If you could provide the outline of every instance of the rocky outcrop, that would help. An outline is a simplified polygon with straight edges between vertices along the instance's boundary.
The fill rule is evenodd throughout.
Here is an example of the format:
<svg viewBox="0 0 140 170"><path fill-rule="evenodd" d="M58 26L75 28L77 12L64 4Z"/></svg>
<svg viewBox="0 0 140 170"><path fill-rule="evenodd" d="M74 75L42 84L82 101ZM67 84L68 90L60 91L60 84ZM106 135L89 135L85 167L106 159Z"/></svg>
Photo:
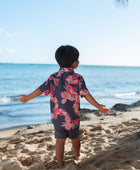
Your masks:
<svg viewBox="0 0 140 170"><path fill-rule="evenodd" d="M122 103L118 104L115 104L111 109L111 110L120 111L128 111L128 109L129 105L125 104L120 104Z"/></svg>
<svg viewBox="0 0 140 170"><path fill-rule="evenodd" d="M118 103L120 104L115 104L111 109L111 110L120 111L129 111L130 108L140 107L140 100L131 104L124 104Z"/></svg>

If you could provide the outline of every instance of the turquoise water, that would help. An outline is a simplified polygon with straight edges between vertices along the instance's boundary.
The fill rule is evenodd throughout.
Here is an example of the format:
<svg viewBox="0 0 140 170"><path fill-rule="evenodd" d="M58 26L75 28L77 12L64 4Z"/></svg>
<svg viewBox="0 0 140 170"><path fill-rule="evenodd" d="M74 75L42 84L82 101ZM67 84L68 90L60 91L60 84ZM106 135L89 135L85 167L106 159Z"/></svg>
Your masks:
<svg viewBox="0 0 140 170"><path fill-rule="evenodd" d="M43 95L37 98L30 101L24 105L18 101L18 94L26 94L30 93L37 88L47 79L49 75L57 71L60 68L56 65L40 64L0 64L0 129L16 126L18 126L31 124L50 123L50 115L49 96L45 97ZM108 66L80 66L74 71L84 76L88 89L98 102L106 105L110 108L117 103L124 103L129 104L140 100L140 67L130 67ZM81 102L81 108L85 108L96 109L89 104L82 97Z"/></svg>

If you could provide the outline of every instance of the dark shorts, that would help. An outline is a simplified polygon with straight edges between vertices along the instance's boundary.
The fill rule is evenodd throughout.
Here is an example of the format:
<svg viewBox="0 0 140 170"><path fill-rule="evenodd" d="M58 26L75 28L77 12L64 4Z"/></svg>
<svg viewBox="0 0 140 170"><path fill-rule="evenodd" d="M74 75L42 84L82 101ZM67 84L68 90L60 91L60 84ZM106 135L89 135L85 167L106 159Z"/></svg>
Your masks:
<svg viewBox="0 0 140 170"><path fill-rule="evenodd" d="M79 126L74 129L70 130L61 129L54 126L55 132L55 138L58 139L63 139L69 137L67 138L73 139L77 138L79 135Z"/></svg>

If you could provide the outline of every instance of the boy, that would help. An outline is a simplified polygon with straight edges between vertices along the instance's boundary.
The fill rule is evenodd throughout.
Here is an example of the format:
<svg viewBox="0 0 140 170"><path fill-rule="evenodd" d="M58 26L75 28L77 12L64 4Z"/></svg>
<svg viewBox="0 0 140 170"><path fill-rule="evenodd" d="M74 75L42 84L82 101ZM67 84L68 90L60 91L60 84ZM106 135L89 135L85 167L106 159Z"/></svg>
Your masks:
<svg viewBox="0 0 140 170"><path fill-rule="evenodd" d="M77 49L75 47L67 45L68 46L62 46L58 48L55 54L55 57L60 67L60 70L49 77L47 81L46 81L38 88L35 91L28 95L20 95L21 97L19 100L23 103L25 103L31 99L41 95L43 92L46 97L49 93L50 95L51 115L52 123L54 124L56 143L55 151L58 164L61 168L62 165L63 167L64 144L67 137L71 139L73 147L75 152L76 158L76 160L79 160L80 154L80 145L79 134L80 112L80 107L79 96L84 97L88 102L94 106L99 109L100 112L105 113L109 113L109 109L107 109L105 105L100 105L92 96L89 92L82 76L76 73L75 73L73 69L77 68L79 64L78 57L79 59L79 53Z"/></svg>

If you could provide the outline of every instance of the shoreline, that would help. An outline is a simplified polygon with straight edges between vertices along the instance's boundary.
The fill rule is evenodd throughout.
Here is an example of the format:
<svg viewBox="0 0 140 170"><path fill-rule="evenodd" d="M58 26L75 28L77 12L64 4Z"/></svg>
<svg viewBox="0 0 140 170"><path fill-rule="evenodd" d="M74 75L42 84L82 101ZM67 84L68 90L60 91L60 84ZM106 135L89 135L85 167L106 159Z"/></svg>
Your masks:
<svg viewBox="0 0 140 170"><path fill-rule="evenodd" d="M99 112L99 111L95 109L81 108L80 111L80 120L81 122L86 121L91 121L89 120L95 118L95 121L97 118L98 124L100 119L97 117L102 117L101 119L102 121L105 117L106 116L112 116L116 117L122 113L120 112L126 112L128 113L132 111L132 109L136 109L136 108L140 107L140 100L137 101L133 103L129 104L118 103L114 105L110 108L110 113L108 114L103 114ZM13 132L17 131L18 128L20 130L25 129L32 129L33 127L42 126L42 125L45 126L45 125L49 127L51 127L51 125L53 129L53 124L52 126L51 124L53 123L49 122L51 123L35 124L31 124L15 126L6 128L0 129L0 138L1 140L1 136L2 132L6 132L9 131ZM85 123L80 123L83 124L87 124Z"/></svg>
<svg viewBox="0 0 140 170"><path fill-rule="evenodd" d="M80 114L81 112L80 119L80 126L86 126L86 125L91 123L94 122L94 124L103 123L109 122L112 123L114 122L115 124L118 123L123 120L131 119L134 116L131 116L131 112L136 111L134 110L140 109L140 100L138 101L130 104L126 104L118 103L116 104L110 108L110 113L108 114L103 114L98 111L99 110L84 108L80 109ZM1 129L0 130L0 139L5 138L11 137L13 135L18 134L24 131L28 131L32 132L34 128L37 130L41 130L42 126L47 130L49 129L53 129L53 124L51 123L44 123L42 124L29 124L25 125L17 126ZM140 118L139 114L136 114L136 117L139 117L140 120ZM110 122L110 117L112 118ZM127 114L125 117L125 113Z"/></svg>

